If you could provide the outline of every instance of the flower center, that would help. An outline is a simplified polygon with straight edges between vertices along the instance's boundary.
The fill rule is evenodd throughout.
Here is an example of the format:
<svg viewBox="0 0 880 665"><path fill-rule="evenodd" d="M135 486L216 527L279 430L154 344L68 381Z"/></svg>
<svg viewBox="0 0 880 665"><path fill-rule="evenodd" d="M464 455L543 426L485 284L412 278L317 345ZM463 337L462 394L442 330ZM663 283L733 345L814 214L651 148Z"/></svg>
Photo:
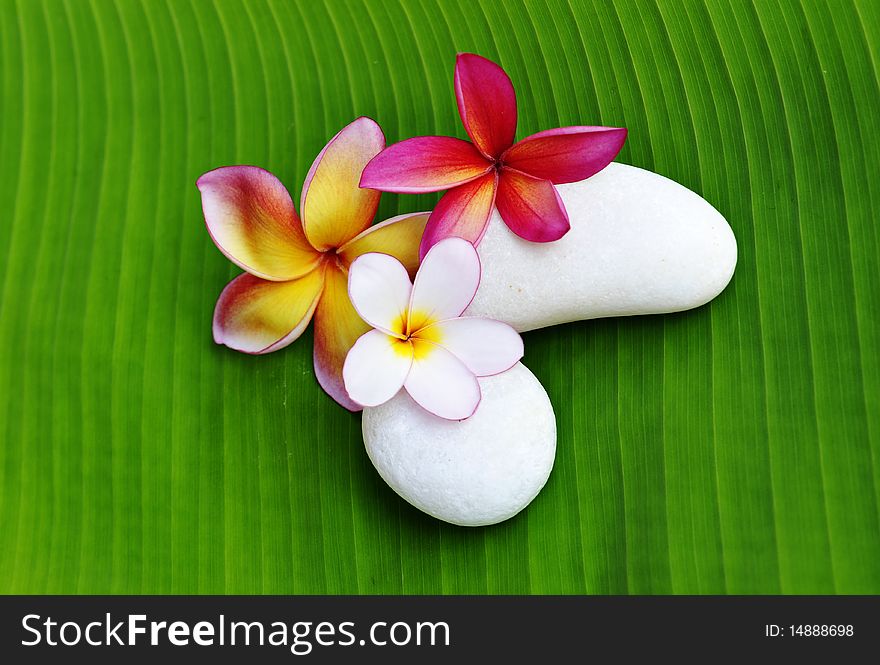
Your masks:
<svg viewBox="0 0 880 665"><path fill-rule="evenodd" d="M338 268L343 274L348 275L348 267L339 253L339 248L331 248L322 252L322 257L323 261Z"/></svg>
<svg viewBox="0 0 880 665"><path fill-rule="evenodd" d="M412 336L433 322L431 318L431 314L428 312L416 310L409 313L409 318L405 330L409 332L409 336Z"/></svg>
<svg viewBox="0 0 880 665"><path fill-rule="evenodd" d="M429 312L421 311L417 310L410 313L405 312L400 315L397 320L393 322L391 330L397 334L401 343L409 342L415 340L419 340L438 343L440 339L439 327L430 325L436 323Z"/></svg>

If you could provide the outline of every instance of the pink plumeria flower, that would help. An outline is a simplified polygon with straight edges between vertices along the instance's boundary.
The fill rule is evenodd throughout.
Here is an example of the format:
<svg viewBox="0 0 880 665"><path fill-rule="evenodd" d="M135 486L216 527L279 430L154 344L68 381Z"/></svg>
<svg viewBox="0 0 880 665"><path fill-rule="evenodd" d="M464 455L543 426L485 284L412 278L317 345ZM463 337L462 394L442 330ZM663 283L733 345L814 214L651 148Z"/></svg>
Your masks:
<svg viewBox="0 0 880 665"><path fill-rule="evenodd" d="M465 238L477 246L484 234L494 205L509 228L520 237L533 242L549 242L561 238L570 228L567 212L553 185L584 180L606 167L619 152L626 138L627 129L595 126L573 126L538 132L514 144L517 120L516 97L511 81L502 68L481 56L465 53L457 56L454 81L459 111L465 130L473 143L450 137L430 136L408 139L387 148L367 165L360 182L362 187L397 193L418 193L448 190L431 214L420 247L420 256L441 239L454 236Z"/></svg>
<svg viewBox="0 0 880 665"><path fill-rule="evenodd" d="M523 340L510 325L491 319L461 316L473 299L479 285L481 270L479 258L472 244L460 238L450 238L438 243L426 254L412 284L404 266L393 257L379 253L364 254L352 264L349 274L349 295L356 310L373 329L359 338L347 356L343 369L345 385L350 397L362 406L377 406L389 400L404 387L414 401L433 414L451 420L463 420L474 414L482 398L477 377L495 375L510 369L523 355Z"/></svg>
<svg viewBox="0 0 880 665"><path fill-rule="evenodd" d="M201 176L198 181L207 228L218 249L246 272L233 279L221 293L214 312L213 333L215 342L246 353L263 354L284 348L300 336L314 317L314 368L320 386L341 405L351 410L361 409L345 392L341 371L347 353L359 336L369 329L352 306L347 293L348 267L360 254L379 251L394 255L414 274L418 264L418 246L428 213L407 214L371 226L381 193L357 187L363 166L385 146L384 134L373 120L362 116L335 135L315 159L303 185L299 218L287 189L272 173L253 166L220 167Z"/></svg>

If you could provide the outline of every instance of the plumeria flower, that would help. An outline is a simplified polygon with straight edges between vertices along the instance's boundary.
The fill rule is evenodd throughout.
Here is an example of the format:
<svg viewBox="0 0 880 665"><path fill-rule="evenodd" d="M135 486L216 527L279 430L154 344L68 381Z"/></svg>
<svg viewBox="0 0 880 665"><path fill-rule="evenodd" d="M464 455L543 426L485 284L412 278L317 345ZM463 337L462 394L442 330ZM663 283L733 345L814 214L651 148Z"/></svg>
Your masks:
<svg viewBox="0 0 880 665"><path fill-rule="evenodd" d="M404 265L392 256L380 253L364 254L352 264L349 274L349 295L356 310L373 329L359 338L349 353L343 369L345 385L351 398L361 406L377 406L389 400L404 387L416 403L435 415L452 420L463 420L474 414L481 399L480 387L476 377L495 375L510 369L523 355L523 342L518 333L507 324L491 319L461 316L473 299L479 285L481 270L479 258L472 244L460 238L450 238L440 242L427 253L412 284Z"/></svg>
<svg viewBox="0 0 880 665"><path fill-rule="evenodd" d="M421 245L421 255L441 239L454 236L465 238L477 246L484 234L494 205L507 225L515 234L529 241L546 242L557 240L569 230L568 215L554 185L586 179L607 166L619 152L626 138L626 129L594 126L573 126L538 132L514 144L517 120L516 97L511 81L501 67L478 55L464 53L457 56L454 80L459 112L465 129L472 143L451 137L429 136L408 139L387 148L369 163L363 173L360 186L389 192L418 193L448 190L431 214Z"/></svg>
<svg viewBox="0 0 880 665"><path fill-rule="evenodd" d="M399 259L404 270L414 273L418 265L418 245L429 213L402 215L371 227L381 193L357 187L364 165L385 147L384 134L372 119L361 117L342 129L323 149L312 165L303 186L300 206L302 221L287 190L273 174L254 166L229 166L207 172L198 181L206 224L213 241L228 258L246 271L231 281L221 293L214 312L213 333L216 342L245 353L264 354L284 348L300 336L314 316L315 322L314 368L320 384L338 403L353 411L361 408L346 395L341 370L347 353L356 340L369 329L351 305L347 289L349 265L359 256L368 252L384 252Z"/></svg>

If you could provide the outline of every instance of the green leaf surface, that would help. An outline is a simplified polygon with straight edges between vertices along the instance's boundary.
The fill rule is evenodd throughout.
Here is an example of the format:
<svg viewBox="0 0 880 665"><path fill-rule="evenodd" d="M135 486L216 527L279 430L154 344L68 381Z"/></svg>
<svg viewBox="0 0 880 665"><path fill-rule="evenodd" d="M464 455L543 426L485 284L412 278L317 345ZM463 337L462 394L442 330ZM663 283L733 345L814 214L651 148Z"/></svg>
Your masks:
<svg viewBox="0 0 880 665"><path fill-rule="evenodd" d="M0 0L0 593L880 593L880 86L880 3L870 0L524 0L221 1L187 0ZM559 433L557 463L545 490L523 514L496 527L469 530L440 523L404 503L380 480L363 451L359 420L322 394L313 376L311 332L283 352L252 358L212 344L210 322L215 299L236 270L213 246L203 224L195 178L224 164L258 164L278 174L296 196L311 162L328 138L359 114L378 119L390 141L431 133L461 136L451 78L456 51L474 51L502 63L518 88L520 136L569 123L626 126L631 132L619 160L659 172L700 193L727 217L738 239L740 259L732 284L710 305L681 314L583 322L527 333L525 362L546 387L556 408ZM379 218L432 206L437 196L384 196Z"/></svg>

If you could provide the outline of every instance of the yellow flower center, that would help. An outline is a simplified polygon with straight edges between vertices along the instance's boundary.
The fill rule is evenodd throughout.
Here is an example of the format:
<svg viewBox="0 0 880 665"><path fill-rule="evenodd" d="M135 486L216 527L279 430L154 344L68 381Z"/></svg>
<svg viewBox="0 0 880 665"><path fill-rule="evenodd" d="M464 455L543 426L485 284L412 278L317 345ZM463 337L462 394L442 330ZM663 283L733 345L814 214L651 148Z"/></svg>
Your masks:
<svg viewBox="0 0 880 665"><path fill-rule="evenodd" d="M402 313L394 323L391 330L399 336L394 342L394 350L407 357L412 353L413 357L418 360L428 355L434 347L442 342L442 332L441 327L432 325L435 321L428 312L417 311L408 316L407 312Z"/></svg>

